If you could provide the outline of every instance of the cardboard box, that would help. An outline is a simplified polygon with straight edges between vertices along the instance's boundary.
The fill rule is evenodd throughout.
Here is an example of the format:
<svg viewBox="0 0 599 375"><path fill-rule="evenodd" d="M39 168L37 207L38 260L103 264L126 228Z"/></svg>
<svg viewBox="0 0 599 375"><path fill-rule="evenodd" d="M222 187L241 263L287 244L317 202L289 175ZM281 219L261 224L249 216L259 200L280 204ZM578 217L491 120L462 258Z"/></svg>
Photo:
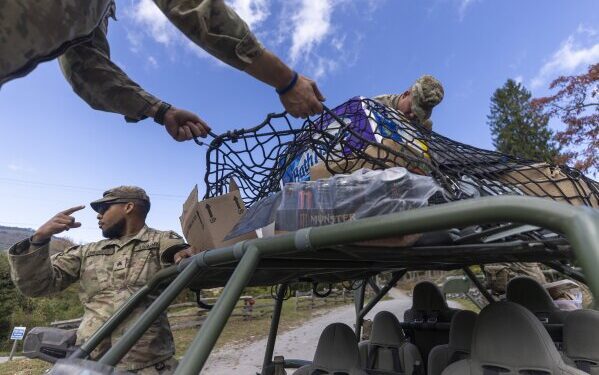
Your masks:
<svg viewBox="0 0 599 375"><path fill-rule="evenodd" d="M321 161L310 167L310 180L314 181L323 178L328 178L335 174L349 174L362 168L366 168L374 170L393 167L405 167L413 173L427 175L430 168L430 158L427 153L420 150L413 150L413 147L402 145L390 139L384 139L380 142L385 148L374 145L370 145L364 150L364 154L381 161L381 164L372 162L362 158L348 158L341 160L329 160L328 163ZM404 156L401 155L407 155L409 159Z"/></svg>
<svg viewBox="0 0 599 375"><path fill-rule="evenodd" d="M307 181L311 179L311 167L326 159L331 170L339 169L339 173L349 173L361 168L378 169L383 169L382 163L370 163L360 158L365 154L383 161L388 167L395 166L405 166L413 173L428 174L430 157L428 147L424 140L420 139L419 133L411 124L403 123L383 116L360 98L355 97L333 110L338 117L344 124L340 124L331 116L327 114L323 115L322 121L317 122L315 126L329 135L326 140L316 133L311 134L312 142L298 153L292 160L285 160L286 166L282 176L282 183ZM325 149L321 144L328 144L335 152ZM300 144L308 144L300 135ZM330 138L339 139L331 144ZM390 148L393 152L388 152L384 147ZM332 154L336 155L337 160L332 159ZM351 128L351 132L345 129ZM411 159L410 163L406 162Z"/></svg>
<svg viewBox="0 0 599 375"><path fill-rule="evenodd" d="M202 201L198 201L198 189L196 184L183 206L183 212L180 218L183 233L187 242L191 245L198 251L202 251L232 245L240 241L250 239L256 238L256 233L252 232L236 237L226 241L224 239L246 210L238 188L234 181L231 179L229 193Z"/></svg>
<svg viewBox="0 0 599 375"><path fill-rule="evenodd" d="M514 185L526 195L547 198L553 198L559 201L565 201L570 203L575 206L588 204L579 196L586 196L591 207L599 208L599 202L593 194L591 187L582 179L574 179L569 177L565 174L557 167L553 167L546 163L533 164L533 165L502 173L499 178L500 181Z"/></svg>

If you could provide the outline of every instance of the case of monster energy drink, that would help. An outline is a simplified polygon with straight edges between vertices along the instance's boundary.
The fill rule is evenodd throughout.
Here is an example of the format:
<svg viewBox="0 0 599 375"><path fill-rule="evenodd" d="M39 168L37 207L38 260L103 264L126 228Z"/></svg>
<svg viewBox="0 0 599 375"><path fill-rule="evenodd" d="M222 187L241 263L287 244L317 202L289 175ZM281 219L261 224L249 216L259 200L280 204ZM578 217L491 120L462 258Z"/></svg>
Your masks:
<svg viewBox="0 0 599 375"><path fill-rule="evenodd" d="M327 225L343 222L357 218L369 217L398 212L427 205L429 198L441 190L432 178L411 173L404 168L396 167L383 170L372 171L364 168L349 175L336 175L328 179L322 179L315 181L291 182L284 185L282 191L282 199L276 213L276 230L291 231L307 227Z"/></svg>

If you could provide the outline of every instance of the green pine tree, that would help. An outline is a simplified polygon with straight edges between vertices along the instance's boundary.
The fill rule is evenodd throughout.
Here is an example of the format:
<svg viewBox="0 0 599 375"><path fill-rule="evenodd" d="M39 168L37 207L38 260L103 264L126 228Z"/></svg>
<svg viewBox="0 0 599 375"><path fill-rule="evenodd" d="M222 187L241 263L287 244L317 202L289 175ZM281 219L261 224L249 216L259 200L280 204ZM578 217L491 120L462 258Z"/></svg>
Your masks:
<svg viewBox="0 0 599 375"><path fill-rule="evenodd" d="M548 118L530 105L531 99L531 93L522 85L509 78L504 86L496 90L491 99L490 113L487 117L493 139L493 144L498 151L516 157L536 161L554 162L560 151L553 138L553 132L548 127Z"/></svg>

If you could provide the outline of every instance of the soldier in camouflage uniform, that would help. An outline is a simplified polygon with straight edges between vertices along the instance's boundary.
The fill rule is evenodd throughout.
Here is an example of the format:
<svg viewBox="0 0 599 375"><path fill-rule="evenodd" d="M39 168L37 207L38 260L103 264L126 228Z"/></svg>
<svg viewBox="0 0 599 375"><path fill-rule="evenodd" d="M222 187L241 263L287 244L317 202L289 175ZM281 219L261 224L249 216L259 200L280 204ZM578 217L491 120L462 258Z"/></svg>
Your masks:
<svg viewBox="0 0 599 375"><path fill-rule="evenodd" d="M77 345L83 343L134 293L164 266L170 265L191 254L191 249L177 233L170 231L159 231L145 226L145 219L150 207L150 200L143 189L130 186L122 186L105 191L103 198L91 203L92 208L98 212L99 225L106 240L72 247L52 256L48 255L51 236L82 225L71 215L85 206L77 206L59 213L38 229L31 238L21 241L10 248L9 253L12 280L22 293L31 297L50 295L64 289L76 281L80 283L79 297L84 306L84 316L77 333ZM177 363L173 357L175 349L166 313L163 313L152 325L117 366L122 369L144 374L168 374L175 368ZM92 353L92 358L97 358L112 346L152 302L156 296L150 296Z"/></svg>
<svg viewBox="0 0 599 375"><path fill-rule="evenodd" d="M76 93L95 109L123 114L128 122L135 122L152 116L159 124L164 124L168 133L178 141L188 140L195 136L205 136L210 129L206 123L193 113L173 107L145 91L128 77L110 58L109 44L106 38L108 19L115 14L114 0L91 0L83 3L73 0L24 0L20 1L0 0L0 85L12 79L26 75L41 62L50 60L58 57L62 71ZM243 20L221 0L155 0L156 4L170 21L198 45L222 61L276 88L285 109L294 116L304 117L321 112L323 108L321 102L324 98L313 81L294 72L277 57L262 46Z"/></svg>
<svg viewBox="0 0 599 375"><path fill-rule="evenodd" d="M442 84L437 79L430 75L423 75L408 89L401 94L387 94L376 96L373 99L386 106L397 110L405 115L409 120L418 121L427 129L432 130L432 122L430 119L433 108L443 100L444 94L444 90Z"/></svg>
<svg viewBox="0 0 599 375"><path fill-rule="evenodd" d="M505 294L508 282L512 279L518 276L527 276L532 278L539 282L543 286L547 281L538 263L497 263L484 266L484 271L487 287L495 296L501 296Z"/></svg>

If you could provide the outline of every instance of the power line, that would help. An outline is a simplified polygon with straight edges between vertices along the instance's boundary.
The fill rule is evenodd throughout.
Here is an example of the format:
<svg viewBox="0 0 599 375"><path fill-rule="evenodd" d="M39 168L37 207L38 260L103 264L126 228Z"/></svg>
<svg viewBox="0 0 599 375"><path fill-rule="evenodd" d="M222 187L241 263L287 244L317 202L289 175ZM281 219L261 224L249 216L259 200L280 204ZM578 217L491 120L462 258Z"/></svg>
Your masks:
<svg viewBox="0 0 599 375"><path fill-rule="evenodd" d="M59 184L49 183L37 181L32 181L9 178L0 177L0 182L4 182L14 184L29 185L37 187L52 187L56 188L69 189L89 191L100 192L104 192L105 190L96 188L80 186L73 185ZM185 199L186 197L179 195L166 194L158 193L147 193L151 198L155 197L169 199Z"/></svg>
<svg viewBox="0 0 599 375"><path fill-rule="evenodd" d="M20 222L0 221L0 225L22 229L33 229L37 228L44 223L31 224L33 223ZM72 230L77 230L81 229L86 230L92 230L97 231L101 230L97 227L92 227L82 226L77 228L73 228Z"/></svg>

